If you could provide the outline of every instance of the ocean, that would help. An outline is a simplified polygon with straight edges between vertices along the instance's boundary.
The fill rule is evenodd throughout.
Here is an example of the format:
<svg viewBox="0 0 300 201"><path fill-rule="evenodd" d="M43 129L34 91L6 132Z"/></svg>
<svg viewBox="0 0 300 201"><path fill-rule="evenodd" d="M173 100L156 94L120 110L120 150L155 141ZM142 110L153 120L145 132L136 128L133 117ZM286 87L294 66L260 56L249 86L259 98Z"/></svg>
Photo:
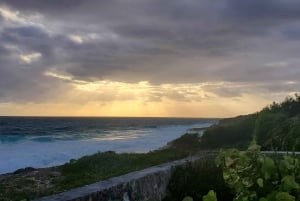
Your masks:
<svg viewBox="0 0 300 201"><path fill-rule="evenodd" d="M0 174L11 172L21 168L30 167L38 168L59 165L69 161L71 159L76 159L86 155L104 151L127 152L147 152L164 146L168 142L181 136L190 128L198 128L210 126L219 120L215 119L179 118L152 118L94 117L0 117Z"/></svg>

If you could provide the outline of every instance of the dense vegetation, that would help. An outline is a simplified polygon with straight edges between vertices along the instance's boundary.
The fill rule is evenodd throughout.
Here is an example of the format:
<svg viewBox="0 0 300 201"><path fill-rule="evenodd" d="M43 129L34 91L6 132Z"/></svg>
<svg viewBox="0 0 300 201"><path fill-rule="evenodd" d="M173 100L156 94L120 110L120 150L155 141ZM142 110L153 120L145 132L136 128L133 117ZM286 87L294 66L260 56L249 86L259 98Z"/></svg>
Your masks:
<svg viewBox="0 0 300 201"><path fill-rule="evenodd" d="M221 120L218 125L214 125L205 130L204 134L201 139L201 145L202 149L214 149L224 147L238 147L245 148L253 138L253 133L255 125L256 120L258 115L256 114L250 114L252 115L241 116L233 118Z"/></svg>
<svg viewBox="0 0 300 201"><path fill-rule="evenodd" d="M267 150L281 150L300 151L300 97L296 95L293 97L288 97L281 103L274 103L266 107L261 111L257 113L239 117L221 120L218 124L206 129L200 141L200 149L215 149L232 147L245 149L251 142L255 142L245 151L239 151L236 149L226 149L222 151L217 159L218 168L208 161L204 166L198 167L197 165L182 169L179 168L174 174L168 188L168 194L165 200L204 201L228 200L241 201L291 201L300 200L300 161L297 157L273 155L269 157L260 153L260 149ZM256 145L257 141L261 146Z"/></svg>
<svg viewBox="0 0 300 201"><path fill-rule="evenodd" d="M273 155L270 157L260 154L260 149L269 150L279 150L300 151L300 98L297 94L293 97L288 97L281 103L273 103L257 113L239 117L221 120L217 125L212 126L205 131L200 142L201 149L213 149L233 147L245 149L252 141L252 145L245 151L240 151L236 149L226 149L220 152L220 156L216 159L219 168L222 167L221 177L219 169L210 164L206 164L208 168L191 168L187 171L180 172L179 175L175 174L169 188L168 200L198 201L202 200L207 201L225 200L244 201L291 201L300 200L300 161L297 157ZM226 187L230 187L234 197L230 198L231 195ZM256 145L257 141L261 146ZM202 177L202 172L206 175Z"/></svg>
<svg viewBox="0 0 300 201"><path fill-rule="evenodd" d="M265 108L260 112L258 117L256 121L254 133L256 137L257 142L261 145L264 150L283 150L300 151L300 96L296 95L293 97L287 97L284 102L280 103L274 103L269 106Z"/></svg>
<svg viewBox="0 0 300 201"><path fill-rule="evenodd" d="M235 197L225 200L242 201L296 201L300 200L300 160L298 157L289 155L280 155L272 154L271 156L267 156L260 153L260 147L254 143L245 151L240 151L236 149L227 149L220 152L219 156L215 160L218 167L221 167L223 171L223 178L218 182L225 183L232 191ZM188 196L182 201L191 201L196 200L211 201L224 200L224 191L220 192L219 183L217 183L211 188L215 191L210 190L208 194L204 196L200 196L190 191L189 192L192 197ZM198 192L205 190L208 191L207 185ZM219 174L216 174L216 176L213 180L217 181ZM187 174L186 172L181 175ZM222 185L222 189L225 189Z"/></svg>
<svg viewBox="0 0 300 201"><path fill-rule="evenodd" d="M286 155L280 156L273 155L270 157L260 154L260 146L254 144L249 147L247 151L239 151L235 149L231 149L221 152L220 156L217 159L217 163L223 167L223 176L225 181L228 185L235 193L234 201L253 201L257 200L264 201L293 201L300 199L300 163L299 158Z"/></svg>
<svg viewBox="0 0 300 201"><path fill-rule="evenodd" d="M254 137L258 144L262 146L262 150L281 150L300 151L300 96L296 94L294 97L288 97L281 103L274 103L266 107L260 112L253 114L234 118L221 120L220 123L209 128L205 132L201 140L201 148L212 149L226 147L237 147L245 149Z"/></svg>

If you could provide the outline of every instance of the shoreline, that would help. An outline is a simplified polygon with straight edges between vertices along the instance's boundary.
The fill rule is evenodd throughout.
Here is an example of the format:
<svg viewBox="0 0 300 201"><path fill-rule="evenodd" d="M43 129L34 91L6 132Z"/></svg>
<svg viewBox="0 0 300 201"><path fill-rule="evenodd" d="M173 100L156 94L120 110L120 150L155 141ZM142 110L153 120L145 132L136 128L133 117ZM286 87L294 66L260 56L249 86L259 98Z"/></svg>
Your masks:
<svg viewBox="0 0 300 201"><path fill-rule="evenodd" d="M0 197L11 191L10 195L17 197L11 200L32 199L47 195L55 194L67 190L93 183L113 177L118 176L164 163L184 158L196 152L195 147L199 147L199 137L195 134L184 134L168 143L167 146L145 153L116 153L111 151L98 153L80 158L76 160L72 160L62 165L45 168L29 168L21 170L17 170L17 173L8 173L0 175ZM20 181L22 184L20 187Z"/></svg>
<svg viewBox="0 0 300 201"><path fill-rule="evenodd" d="M99 152L103 152L112 150L118 153L146 153L160 148L164 146L169 142L181 136L193 127L207 127L215 122L199 122L199 125L179 125L161 126L148 128L128 129L123 130L119 129L110 131L103 131L103 133L96 133L92 136L81 134L78 139L77 134L73 135L66 134L58 138L57 135L35 136L16 136L10 137L0 145L0 162L0 174L2 174L14 172L19 169L23 169L27 167L39 168L43 168L61 165L73 159L76 159ZM14 140L11 142L8 140Z"/></svg>
<svg viewBox="0 0 300 201"><path fill-rule="evenodd" d="M64 163L57 165L45 167L35 167L29 166L22 168L17 169L13 171L1 174L0 172L0 181L4 178L8 176L20 174L24 174L29 173L36 171L47 171L50 169L55 169L73 160L78 160L84 157L91 156L98 153L110 152L114 152L118 154L128 154L145 153L145 154L150 152L155 151L166 148L170 145L169 144L187 134L193 135L194 134L198 134L199 137L201 137L203 132L208 128L210 127L208 126L199 128L197 127L188 129L185 133L174 139L168 142L164 145L158 148L144 152L118 152L111 150L104 151L100 151L90 154L84 155L76 159L71 159L68 161Z"/></svg>

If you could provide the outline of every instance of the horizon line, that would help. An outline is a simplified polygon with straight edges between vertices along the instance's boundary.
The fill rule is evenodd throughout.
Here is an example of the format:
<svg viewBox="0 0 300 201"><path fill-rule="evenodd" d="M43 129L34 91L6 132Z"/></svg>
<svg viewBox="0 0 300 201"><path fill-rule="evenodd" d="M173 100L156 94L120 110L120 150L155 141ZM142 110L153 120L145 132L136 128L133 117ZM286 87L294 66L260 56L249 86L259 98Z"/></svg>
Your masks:
<svg viewBox="0 0 300 201"><path fill-rule="evenodd" d="M184 117L176 116L73 116L63 115L59 116L51 115L0 115L0 117L28 117L45 118L178 118L195 119L218 119L229 118L233 118L231 117L190 117L182 116Z"/></svg>

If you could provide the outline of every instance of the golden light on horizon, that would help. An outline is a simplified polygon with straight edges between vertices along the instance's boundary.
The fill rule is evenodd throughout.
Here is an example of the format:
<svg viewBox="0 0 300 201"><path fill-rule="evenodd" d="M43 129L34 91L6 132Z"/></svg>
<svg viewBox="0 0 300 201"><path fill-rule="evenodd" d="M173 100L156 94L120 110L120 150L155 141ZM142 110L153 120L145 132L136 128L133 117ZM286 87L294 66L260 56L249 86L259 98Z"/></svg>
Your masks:
<svg viewBox="0 0 300 201"><path fill-rule="evenodd" d="M12 103L0 104L0 108L1 114L8 115L12 114L34 116L128 116L163 117L226 117L251 113L259 110L264 106L270 102L264 98L246 94L241 94L235 98L227 97L223 97L217 94L225 87L233 88L234 91L238 86L230 86L230 83L219 82L205 83L167 84L154 85L146 81L142 81L135 83L127 83L108 80L94 81L90 81L75 80L72 76L58 74L47 71L46 76L68 82L69 88L59 94L40 103L32 103L22 104Z"/></svg>

